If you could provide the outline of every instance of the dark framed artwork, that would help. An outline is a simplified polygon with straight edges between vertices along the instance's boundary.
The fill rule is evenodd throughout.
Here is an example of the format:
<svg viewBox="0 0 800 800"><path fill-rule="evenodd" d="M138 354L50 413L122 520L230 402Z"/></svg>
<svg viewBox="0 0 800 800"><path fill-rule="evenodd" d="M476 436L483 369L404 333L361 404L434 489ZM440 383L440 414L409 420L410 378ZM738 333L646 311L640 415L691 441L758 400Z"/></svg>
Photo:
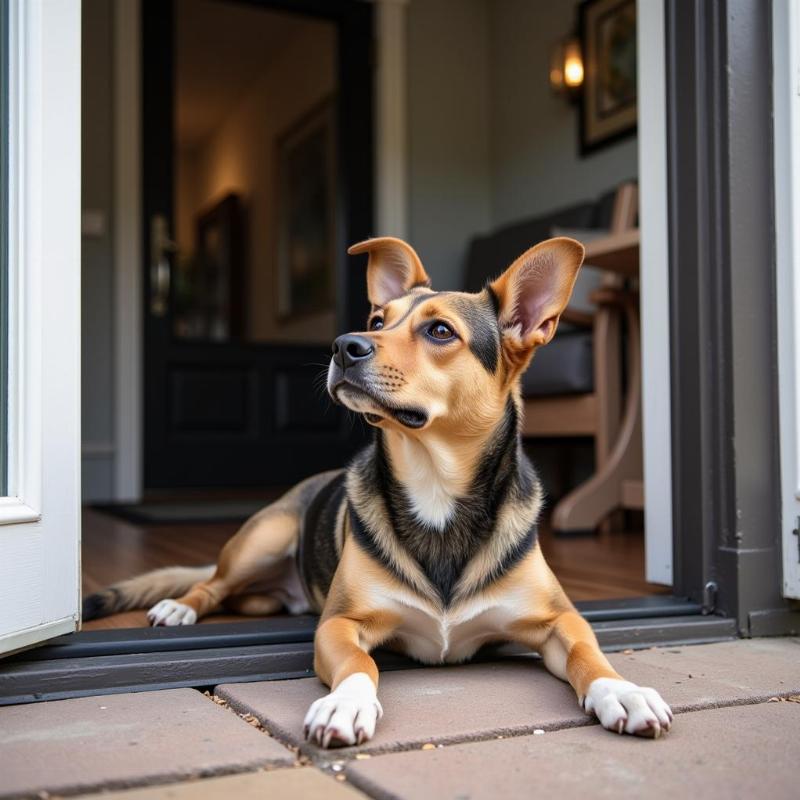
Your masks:
<svg viewBox="0 0 800 800"><path fill-rule="evenodd" d="M224 341L240 338L246 329L244 297L244 234L243 205L239 195L232 192L195 218L195 250L186 261L179 263L175 292L174 333L178 338Z"/></svg>
<svg viewBox="0 0 800 800"><path fill-rule="evenodd" d="M580 7L580 27L585 76L581 101L580 126L580 152L585 155L634 133L637 126L636 0L587 0Z"/></svg>
<svg viewBox="0 0 800 800"><path fill-rule="evenodd" d="M329 98L315 108L277 140L277 236L278 312L281 319L315 314L331 310L334 306L335 224L335 103Z"/></svg>

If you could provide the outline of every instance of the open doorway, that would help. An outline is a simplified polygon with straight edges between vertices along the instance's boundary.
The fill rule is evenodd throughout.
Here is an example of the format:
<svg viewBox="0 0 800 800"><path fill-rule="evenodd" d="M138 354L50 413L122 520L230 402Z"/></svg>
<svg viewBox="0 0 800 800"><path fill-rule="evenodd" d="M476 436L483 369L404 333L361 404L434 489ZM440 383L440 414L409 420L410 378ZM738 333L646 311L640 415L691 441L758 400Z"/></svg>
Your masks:
<svg viewBox="0 0 800 800"><path fill-rule="evenodd" d="M363 274L346 263L346 246L373 233L404 236L417 248L437 288L475 290L534 242L555 235L573 235L589 246L616 233L628 237L627 262L585 269L567 323L526 375L526 447L543 477L549 500L540 536L546 556L573 599L597 601L669 593L669 586L646 580L640 429L634 406L626 453L633 469L606 510L558 527L552 513L596 476L626 428L626 400L637 387L636 318L625 315L639 301L637 272L630 268L631 242L638 233L638 145L634 124L582 146L581 107L574 94L550 81L554 50L578 35L590 4L474 0L453 4L444 0L411 0L401 30L403 52L405 223L384 231L373 227L372 136L373 61L368 41L343 43L342 23L280 4L199 0L142 4L140 36L141 126L140 298L141 392L139 492L121 495L113 477L129 454L115 437L113 374L120 366L101 344L119 322L120 309L95 296L84 319L84 345L85 497L91 505L84 522L84 587L87 592L150 568L211 563L243 518L303 476L344 463L363 435L314 391L314 377L323 369L333 333L364 326ZM114 116L114 86L102 84L102 60L112 64L119 39L107 36L121 7L86 1L84 11L84 59L99 61L85 76L84 185L111 184L116 154L96 146ZM109 238L101 224L104 198L84 198L85 293L113 292ZM123 627L147 624L142 611L97 624ZM631 40L625 16L619 21L622 59Z"/></svg>

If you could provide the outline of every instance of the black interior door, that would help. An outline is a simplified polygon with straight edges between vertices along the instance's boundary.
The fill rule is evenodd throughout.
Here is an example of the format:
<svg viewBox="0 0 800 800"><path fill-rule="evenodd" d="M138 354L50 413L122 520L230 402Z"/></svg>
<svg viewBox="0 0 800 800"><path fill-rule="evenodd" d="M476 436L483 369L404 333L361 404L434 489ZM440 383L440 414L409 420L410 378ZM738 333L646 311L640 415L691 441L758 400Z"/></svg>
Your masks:
<svg viewBox="0 0 800 800"><path fill-rule="evenodd" d="M242 303L253 305L255 290L246 287L231 267L243 245L235 230L244 223L234 207L242 198L229 197L195 219L198 241L210 224L216 243L227 236L224 288L206 279L201 314L196 296L181 286L178 255L172 246L176 223L176 4L192 0L146 0L142 5L143 230L145 419L144 488L208 486L285 485L314 472L342 465L364 434L360 425L353 426L315 383L330 357L330 339L301 343L266 341L242 333ZM346 263L346 244L369 237L372 225L372 127L371 6L356 0L281 0L241 3L224 0L203 0L206 7L213 3L291 14L293 18L323 20L334 26L336 37L336 95L330 100L336 173L332 241L331 300L337 331L361 327L367 313L363 272ZM289 282L303 304L313 289ZM205 261L194 259L189 275L203 275ZM187 318L184 301L196 304ZM303 317L288 321L303 330ZM284 76L291 89L292 74Z"/></svg>

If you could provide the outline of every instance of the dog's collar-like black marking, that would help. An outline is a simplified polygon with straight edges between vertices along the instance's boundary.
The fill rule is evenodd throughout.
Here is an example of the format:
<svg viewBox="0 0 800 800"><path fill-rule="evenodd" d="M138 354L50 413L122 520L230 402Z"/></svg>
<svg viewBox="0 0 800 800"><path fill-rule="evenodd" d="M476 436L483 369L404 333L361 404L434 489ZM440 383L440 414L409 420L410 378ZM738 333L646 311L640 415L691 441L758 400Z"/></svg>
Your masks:
<svg viewBox="0 0 800 800"><path fill-rule="evenodd" d="M510 401L498 436L483 456L473 483L465 497L460 499L452 517L441 531L417 520L404 489L393 475L383 445L383 438L378 431L371 454L354 467L359 470L365 487L377 491L384 503L392 536L399 547L417 563L445 607L449 606L456 595L464 570L494 533L500 508L512 492L521 500L529 497L535 488L535 474L532 466L519 448L516 406ZM403 573L363 520L352 502L348 502L354 539L368 555L374 558L406 585L411 585L411 578ZM471 595L503 575L529 552L536 542L536 527L533 523L524 536L511 543L479 585L470 590Z"/></svg>

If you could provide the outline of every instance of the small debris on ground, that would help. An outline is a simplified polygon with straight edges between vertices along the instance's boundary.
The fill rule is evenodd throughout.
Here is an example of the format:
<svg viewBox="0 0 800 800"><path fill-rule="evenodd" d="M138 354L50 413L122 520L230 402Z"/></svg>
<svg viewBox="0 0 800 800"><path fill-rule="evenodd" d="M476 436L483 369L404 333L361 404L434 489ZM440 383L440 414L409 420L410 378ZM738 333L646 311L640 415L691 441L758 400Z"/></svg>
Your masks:
<svg viewBox="0 0 800 800"><path fill-rule="evenodd" d="M422 745L421 749L424 750L431 750L435 749L435 745L432 743L426 743Z"/></svg>
<svg viewBox="0 0 800 800"><path fill-rule="evenodd" d="M222 698L212 693L208 689L202 693L214 702L214 703L223 707L229 708L228 702Z"/></svg>
<svg viewBox="0 0 800 800"><path fill-rule="evenodd" d="M788 702L800 704L800 695L790 695L783 697L773 697L769 698L768 702Z"/></svg>
<svg viewBox="0 0 800 800"><path fill-rule="evenodd" d="M625 655L630 655L634 653L634 650L632 649L626 649L621 652Z"/></svg>
<svg viewBox="0 0 800 800"><path fill-rule="evenodd" d="M542 735L546 732L542 729L534 729L533 734L536 735Z"/></svg>
<svg viewBox="0 0 800 800"><path fill-rule="evenodd" d="M365 760L371 758L370 754L366 753L358 753L354 756L356 760Z"/></svg>
<svg viewBox="0 0 800 800"><path fill-rule="evenodd" d="M239 712L232 708L226 700L213 693L208 690L204 690L203 695L219 706L227 709L244 721L266 735L271 736L270 732L266 729L260 720L254 715L250 713ZM287 745L292 750L297 751L297 749Z"/></svg>

